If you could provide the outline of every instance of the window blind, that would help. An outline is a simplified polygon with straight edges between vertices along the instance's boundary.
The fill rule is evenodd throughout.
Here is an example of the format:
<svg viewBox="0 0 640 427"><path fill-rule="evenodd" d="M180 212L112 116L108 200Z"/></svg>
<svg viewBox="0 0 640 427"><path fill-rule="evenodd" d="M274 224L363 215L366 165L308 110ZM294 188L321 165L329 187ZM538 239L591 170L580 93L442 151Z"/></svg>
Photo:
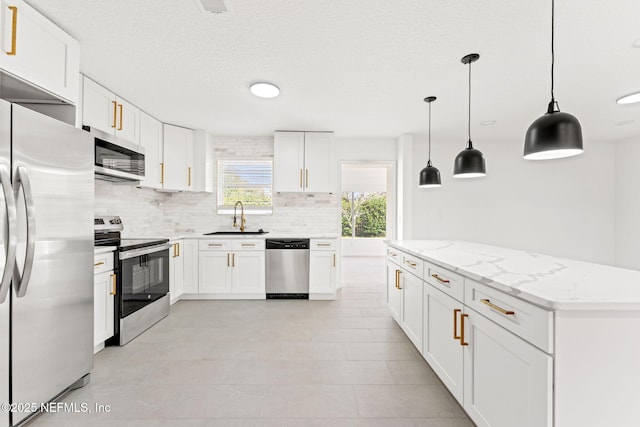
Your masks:
<svg viewBox="0 0 640 427"><path fill-rule="evenodd" d="M217 205L218 213L228 213L233 212L233 207L237 201L242 201L246 213L271 213L273 204L272 191L272 160L252 160L220 159L217 163Z"/></svg>

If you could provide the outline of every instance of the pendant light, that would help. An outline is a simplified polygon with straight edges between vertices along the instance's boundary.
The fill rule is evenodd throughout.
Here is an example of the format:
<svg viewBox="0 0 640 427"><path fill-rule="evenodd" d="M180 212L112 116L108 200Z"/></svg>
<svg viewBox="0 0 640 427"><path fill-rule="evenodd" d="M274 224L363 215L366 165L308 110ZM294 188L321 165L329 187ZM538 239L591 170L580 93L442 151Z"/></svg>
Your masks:
<svg viewBox="0 0 640 427"><path fill-rule="evenodd" d="M551 45L551 100L548 106L547 113L532 123L526 132L524 151L524 158L530 160L538 160L562 158L576 155L583 152L583 146L581 126L577 118L570 114L560 111L554 95L554 17L555 1L552 0Z"/></svg>
<svg viewBox="0 0 640 427"><path fill-rule="evenodd" d="M474 53L464 56L461 60L462 64L469 64L469 71L468 120L468 142L467 147L456 156L454 163L454 172L453 176L457 178L472 178L481 177L486 174L485 161L483 155L480 151L473 148L470 131L471 115L471 64L479 59L479 55Z"/></svg>
<svg viewBox="0 0 640 427"><path fill-rule="evenodd" d="M441 187L441 178L439 170L433 166L432 166L430 157L431 151L431 103L437 99L434 95L424 98L424 102L428 103L428 118L429 116L428 125L428 161L426 167L422 169L420 173L419 186L421 188Z"/></svg>

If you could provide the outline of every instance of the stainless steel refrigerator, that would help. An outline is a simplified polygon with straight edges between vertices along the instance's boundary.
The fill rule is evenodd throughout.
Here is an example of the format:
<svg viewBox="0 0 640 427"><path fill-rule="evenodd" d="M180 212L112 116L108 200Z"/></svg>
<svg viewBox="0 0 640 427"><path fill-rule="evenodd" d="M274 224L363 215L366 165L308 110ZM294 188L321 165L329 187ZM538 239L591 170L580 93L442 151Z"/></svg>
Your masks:
<svg viewBox="0 0 640 427"><path fill-rule="evenodd" d="M0 100L0 242L0 281L0 386L0 403L46 403L69 389L85 383L93 366L93 216L94 194L93 171L93 138L86 132L18 105ZM31 415L30 410L10 413L0 412L0 427L18 425Z"/></svg>

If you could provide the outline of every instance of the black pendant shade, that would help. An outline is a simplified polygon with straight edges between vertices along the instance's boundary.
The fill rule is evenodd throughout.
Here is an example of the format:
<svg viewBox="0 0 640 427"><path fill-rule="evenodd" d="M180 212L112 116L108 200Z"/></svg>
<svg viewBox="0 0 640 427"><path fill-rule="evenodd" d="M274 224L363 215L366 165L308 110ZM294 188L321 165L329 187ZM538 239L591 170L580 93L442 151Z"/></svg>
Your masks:
<svg viewBox="0 0 640 427"><path fill-rule="evenodd" d="M473 148L470 129L471 117L471 64L479 59L479 55L474 53L464 56L461 60L462 63L469 66L469 90L468 94L469 98L468 109L468 128L469 140L466 148L457 155L454 161L454 167L453 176L457 178L472 178L481 177L486 174L486 167L483 155L479 150Z"/></svg>
<svg viewBox="0 0 640 427"><path fill-rule="evenodd" d="M454 176L458 178L474 178L484 176L486 173L485 161L482 153L478 150L473 148L471 141L469 141L467 148L460 152L456 157L454 161Z"/></svg>
<svg viewBox="0 0 640 427"><path fill-rule="evenodd" d="M552 0L551 33L551 101L548 106L547 113L533 122L528 129L525 137L524 154L524 159L531 160L538 160L562 158L576 155L583 152L582 130L579 121L571 114L560 112L554 97L554 64L555 60L554 47L555 0Z"/></svg>
<svg viewBox="0 0 640 427"><path fill-rule="evenodd" d="M424 188L437 187L441 186L441 178L439 170L433 166L432 166L430 161L428 161L427 166L421 170L420 175L419 183L419 187Z"/></svg>
<svg viewBox="0 0 640 427"><path fill-rule="evenodd" d="M421 170L420 174L419 183L419 187L424 188L441 187L441 178L439 170L432 165L430 157L431 151L431 103L437 99L435 96L430 96L423 99L429 106L428 137L428 142L429 152L427 166Z"/></svg>
<svg viewBox="0 0 640 427"><path fill-rule="evenodd" d="M552 102L549 106L549 110L546 114L534 121L528 129L525 137L524 158L530 160L539 160L561 158L567 157L579 154L583 152L582 132L580 123L573 115L563 112L561 112L554 107Z"/></svg>

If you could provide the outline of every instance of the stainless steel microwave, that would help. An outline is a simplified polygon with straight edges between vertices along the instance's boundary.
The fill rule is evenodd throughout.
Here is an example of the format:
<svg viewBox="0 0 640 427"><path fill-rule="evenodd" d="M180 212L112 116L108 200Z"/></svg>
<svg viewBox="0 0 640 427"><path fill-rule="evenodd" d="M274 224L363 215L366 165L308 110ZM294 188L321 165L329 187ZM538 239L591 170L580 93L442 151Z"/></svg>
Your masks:
<svg viewBox="0 0 640 427"><path fill-rule="evenodd" d="M83 126L83 129L89 132L94 136L95 144L95 175L97 179L112 181L139 181L145 179L145 163L144 148L134 144L118 139L112 135L103 132L94 128Z"/></svg>

